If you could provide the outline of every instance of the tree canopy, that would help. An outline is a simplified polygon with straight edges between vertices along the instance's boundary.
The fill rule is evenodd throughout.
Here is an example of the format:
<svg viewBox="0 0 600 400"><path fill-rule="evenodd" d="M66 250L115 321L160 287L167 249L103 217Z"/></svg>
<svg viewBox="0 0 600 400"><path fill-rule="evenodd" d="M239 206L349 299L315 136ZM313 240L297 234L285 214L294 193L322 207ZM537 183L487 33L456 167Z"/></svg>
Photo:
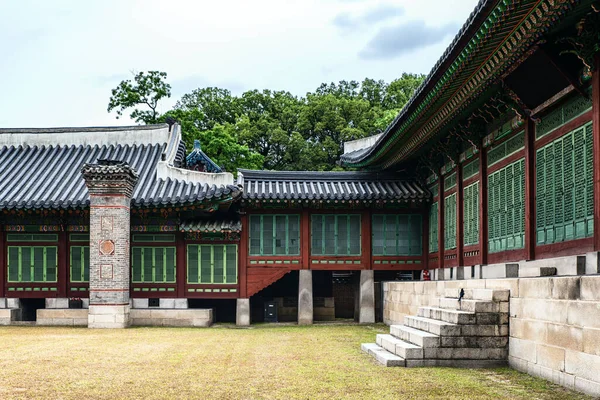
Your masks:
<svg viewBox="0 0 600 400"><path fill-rule="evenodd" d="M108 110L116 109L119 117L126 108L135 108L130 117L138 122L149 123L161 122L171 117L181 123L183 138L189 149L195 139L199 139L205 152L216 162L228 171L233 171L237 168L284 170L327 170L342 169L337 163L343 151L343 142L368 136L382 132L405 105L423 80L425 75L403 73L401 77L389 83L382 80L365 79L361 82L343 80L336 83L323 83L313 92L307 93L305 97L298 97L286 91L256 90L245 91L241 96L234 96L229 90L215 87L198 88L182 96L173 109L160 116L156 112L156 105L161 98L170 97L170 87L166 82L166 73L151 71L146 76L142 73L136 75L136 86L130 81L123 81L112 93ZM138 106L148 106L150 111L137 109Z"/></svg>

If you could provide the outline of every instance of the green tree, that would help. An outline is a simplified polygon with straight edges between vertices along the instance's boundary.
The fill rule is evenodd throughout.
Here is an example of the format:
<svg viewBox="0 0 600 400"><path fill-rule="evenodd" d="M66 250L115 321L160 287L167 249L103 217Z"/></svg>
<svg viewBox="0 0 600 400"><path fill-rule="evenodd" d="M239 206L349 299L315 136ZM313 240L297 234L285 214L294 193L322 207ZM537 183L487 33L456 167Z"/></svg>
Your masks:
<svg viewBox="0 0 600 400"><path fill-rule="evenodd" d="M190 93L183 95L181 99L175 105L175 110L191 111L195 111L195 126L201 130L207 130L212 129L215 125L220 124L234 123L239 116L240 112L237 98L233 96L229 90L215 87L207 87L205 88L199 88L194 90Z"/></svg>
<svg viewBox="0 0 600 400"><path fill-rule="evenodd" d="M255 152L250 150L247 146L240 144L237 138L235 126L231 124L221 125L217 124L212 129L198 132L197 137L200 141L204 152L216 163L227 171L235 173L237 168L256 169L261 169L264 162L263 156Z"/></svg>
<svg viewBox="0 0 600 400"><path fill-rule="evenodd" d="M146 72L140 72L134 76L134 80L124 80L112 91L107 110L110 114L111 110L116 110L118 120L126 109L134 108L129 117L139 123L151 124L159 122L159 114L157 110L158 104L160 100L171 96L171 88L170 84L166 83L167 73L158 71L150 71ZM148 107L150 110L139 109L138 106Z"/></svg>

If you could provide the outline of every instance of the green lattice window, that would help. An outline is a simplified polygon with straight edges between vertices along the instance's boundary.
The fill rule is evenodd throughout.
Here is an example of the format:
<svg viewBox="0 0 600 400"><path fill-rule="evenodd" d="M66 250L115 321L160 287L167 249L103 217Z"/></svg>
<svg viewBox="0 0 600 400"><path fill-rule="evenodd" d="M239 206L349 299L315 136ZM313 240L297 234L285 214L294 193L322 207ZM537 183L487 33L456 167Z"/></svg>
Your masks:
<svg viewBox="0 0 600 400"><path fill-rule="evenodd" d="M28 233L8 233L7 236L7 241L10 242L54 242L58 241L58 234L38 234L32 233L34 234Z"/></svg>
<svg viewBox="0 0 600 400"><path fill-rule="evenodd" d="M250 215L250 255L260 256L265 255L269 256L274 255L300 255L299 243L300 243L299 215Z"/></svg>
<svg viewBox="0 0 600 400"><path fill-rule="evenodd" d="M89 282L89 275L90 253L89 246L70 246L70 282Z"/></svg>
<svg viewBox="0 0 600 400"><path fill-rule="evenodd" d="M197 245L187 245L187 282L193 284L237 284L238 262L238 246L233 244L201 244Z"/></svg>
<svg viewBox="0 0 600 400"><path fill-rule="evenodd" d="M444 190L448 190L456 186L457 180L457 176L455 171L454 173L453 173L449 175L444 178Z"/></svg>
<svg viewBox="0 0 600 400"><path fill-rule="evenodd" d="M454 193L446 197L444 201L444 246L445 250L448 250L456 248L457 222L457 198L456 193Z"/></svg>
<svg viewBox="0 0 600 400"><path fill-rule="evenodd" d="M590 122L537 150L536 155L536 236L538 244L549 244L569 240L588 237L593 235L594 200L593 185L593 154L592 123Z"/></svg>
<svg viewBox="0 0 600 400"><path fill-rule="evenodd" d="M515 153L524 148L524 131L521 131L513 136L513 137L498 145L492 147L488 152L488 166L492 165Z"/></svg>
<svg viewBox="0 0 600 400"><path fill-rule="evenodd" d="M15 282L24 283L31 282L57 282L57 246L8 246L8 282Z"/></svg>
<svg viewBox="0 0 600 400"><path fill-rule="evenodd" d="M399 256L422 255L422 219L420 215L388 215L376 214L372 216L372 247L373 255L382 256Z"/></svg>
<svg viewBox="0 0 600 400"><path fill-rule="evenodd" d="M521 159L489 175L488 184L488 229L489 253L507 250L524 248L524 221L525 217L524 188L524 159Z"/></svg>
<svg viewBox="0 0 600 400"><path fill-rule="evenodd" d="M438 239L439 241L438 234L438 202L434 202L430 207L429 212L429 252L434 253L438 251Z"/></svg>
<svg viewBox="0 0 600 400"><path fill-rule="evenodd" d="M559 127L574 119L592 108L592 103L591 99L581 96L574 96L565 103L542 117L541 121L536 126L536 138L542 137Z"/></svg>
<svg viewBox="0 0 600 400"><path fill-rule="evenodd" d="M479 182L476 182L462 189L464 193L463 204L463 239L464 245L473 245L479 243Z"/></svg>
<svg viewBox="0 0 600 400"><path fill-rule="evenodd" d="M137 283L174 283L176 278L176 247L140 247L136 246L131 248L132 262L132 282Z"/></svg>
<svg viewBox="0 0 600 400"><path fill-rule="evenodd" d="M343 215L313 214L311 220L311 255L361 255L361 220L360 215Z"/></svg>
<svg viewBox="0 0 600 400"><path fill-rule="evenodd" d="M479 172L479 159L477 159L463 166L463 180L465 180L469 178L478 174Z"/></svg>

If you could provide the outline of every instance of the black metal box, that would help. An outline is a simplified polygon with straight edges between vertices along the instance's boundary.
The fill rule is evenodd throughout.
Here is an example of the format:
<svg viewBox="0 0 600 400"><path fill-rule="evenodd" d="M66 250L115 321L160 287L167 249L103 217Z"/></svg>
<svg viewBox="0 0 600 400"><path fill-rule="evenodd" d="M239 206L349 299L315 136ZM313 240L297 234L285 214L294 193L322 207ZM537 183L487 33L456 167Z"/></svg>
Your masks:
<svg viewBox="0 0 600 400"><path fill-rule="evenodd" d="M269 301L264 303L264 322L278 322L277 313L277 305L275 301Z"/></svg>

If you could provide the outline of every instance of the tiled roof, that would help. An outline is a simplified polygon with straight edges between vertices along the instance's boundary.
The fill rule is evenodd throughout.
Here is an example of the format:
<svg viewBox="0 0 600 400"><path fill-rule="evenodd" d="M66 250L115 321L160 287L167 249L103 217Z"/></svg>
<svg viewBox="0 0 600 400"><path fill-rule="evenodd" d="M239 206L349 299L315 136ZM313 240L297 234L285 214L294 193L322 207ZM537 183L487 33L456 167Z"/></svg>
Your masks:
<svg viewBox="0 0 600 400"><path fill-rule="evenodd" d="M132 206L162 206L226 200L239 196L239 188L233 184L221 185L189 180L157 177L158 162L167 162L172 170L181 163L185 154L179 133L169 129L167 125L136 127L102 128L12 129L0 129L0 209L28 208L80 208L89 206L89 194L80 170L84 163L95 163L100 159L125 161L138 172L139 178L132 197Z"/></svg>
<svg viewBox="0 0 600 400"><path fill-rule="evenodd" d="M252 200L274 199L291 200L399 200L408 201L430 199L430 193L413 180L406 180L388 173L358 172L317 172L295 171L278 172L272 171L238 170L238 183L243 185L243 199Z"/></svg>
<svg viewBox="0 0 600 400"><path fill-rule="evenodd" d="M185 232L201 232L205 233L218 232L241 232L242 228L241 220L237 219L227 218L225 219L204 219L183 221L180 225L180 231Z"/></svg>

